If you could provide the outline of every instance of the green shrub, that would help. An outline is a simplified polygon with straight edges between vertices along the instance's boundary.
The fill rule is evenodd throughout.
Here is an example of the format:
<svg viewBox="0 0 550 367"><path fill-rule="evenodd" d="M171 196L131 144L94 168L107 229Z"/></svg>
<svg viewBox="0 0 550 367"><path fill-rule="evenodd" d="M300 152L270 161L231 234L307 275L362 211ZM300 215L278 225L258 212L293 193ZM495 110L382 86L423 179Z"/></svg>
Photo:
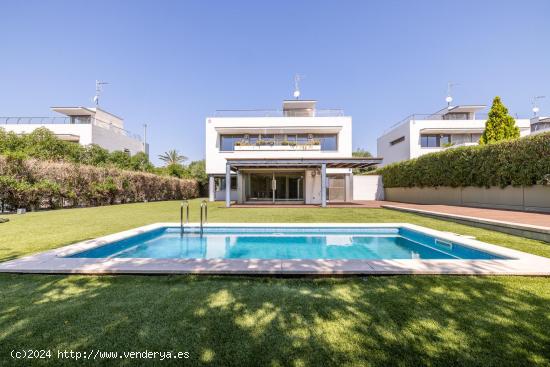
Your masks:
<svg viewBox="0 0 550 367"><path fill-rule="evenodd" d="M23 159L19 154L12 154L8 156L0 156L0 201L12 209L21 208L33 209L44 208L55 208L65 206L88 206L143 201L168 200L188 198L194 198L198 196L198 185L196 180L184 179L167 176L161 176L149 173L123 170L112 167L98 167L64 162L44 161L36 159Z"/></svg>
<svg viewBox="0 0 550 367"><path fill-rule="evenodd" d="M497 186L504 187L510 185L518 186L523 185L528 186L541 183L544 177L550 173L550 132L527 137L521 139L477 146L451 148L440 152L424 155L418 158L392 164L379 169L375 173L383 176L384 187L433 187L442 186L459 187L474 186L483 187Z"/></svg>

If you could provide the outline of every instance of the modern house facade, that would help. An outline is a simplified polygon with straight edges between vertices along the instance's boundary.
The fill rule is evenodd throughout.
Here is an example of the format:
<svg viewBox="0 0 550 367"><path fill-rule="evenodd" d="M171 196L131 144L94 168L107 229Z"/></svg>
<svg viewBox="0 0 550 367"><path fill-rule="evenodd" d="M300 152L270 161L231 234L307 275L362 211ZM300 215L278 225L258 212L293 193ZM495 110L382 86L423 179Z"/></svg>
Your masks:
<svg viewBox="0 0 550 367"><path fill-rule="evenodd" d="M477 145L485 127L487 116L479 113L487 106L481 105L459 105L446 108L432 114L415 114L408 117L394 125L377 139L377 155L383 158L381 166L400 161L415 158L425 154L444 150L453 147L472 145ZM529 119L516 119L516 124L519 128L521 136L529 135L531 130L531 123Z"/></svg>
<svg viewBox="0 0 550 367"><path fill-rule="evenodd" d="M536 134L546 132L550 132L550 116L543 117L539 116L536 116L530 119L530 133L532 134Z"/></svg>
<svg viewBox="0 0 550 367"><path fill-rule="evenodd" d="M147 144L137 135L132 133L125 129L123 119L98 107L51 107L52 111L57 112L63 116L45 117L0 117L0 128L20 134L28 134L40 127L44 127L51 131L60 139L84 145L96 144L110 151L120 150L133 154L140 152L148 152Z"/></svg>
<svg viewBox="0 0 550 367"><path fill-rule="evenodd" d="M283 110L225 111L218 111L215 117L208 117L205 124L206 152L206 172L209 177L209 201L225 200L228 207L231 201L239 203L276 204L318 204L324 206L328 202L347 202L352 200L352 168L363 167L378 163L377 159L352 159L352 117L344 115L343 110L320 110L316 108L316 100L288 100L283 102Z"/></svg>

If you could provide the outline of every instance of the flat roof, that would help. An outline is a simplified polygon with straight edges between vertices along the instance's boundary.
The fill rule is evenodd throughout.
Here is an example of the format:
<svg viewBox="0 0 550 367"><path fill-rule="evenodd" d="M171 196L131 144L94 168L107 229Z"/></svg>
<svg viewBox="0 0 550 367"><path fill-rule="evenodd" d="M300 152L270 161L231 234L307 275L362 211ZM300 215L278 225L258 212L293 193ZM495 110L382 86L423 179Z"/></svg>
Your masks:
<svg viewBox="0 0 550 367"><path fill-rule="evenodd" d="M374 157L370 157L368 158L280 158L227 158L227 164L229 164L232 169L238 170L244 168L318 168L325 163L327 168L364 168L378 164L382 162L382 158Z"/></svg>

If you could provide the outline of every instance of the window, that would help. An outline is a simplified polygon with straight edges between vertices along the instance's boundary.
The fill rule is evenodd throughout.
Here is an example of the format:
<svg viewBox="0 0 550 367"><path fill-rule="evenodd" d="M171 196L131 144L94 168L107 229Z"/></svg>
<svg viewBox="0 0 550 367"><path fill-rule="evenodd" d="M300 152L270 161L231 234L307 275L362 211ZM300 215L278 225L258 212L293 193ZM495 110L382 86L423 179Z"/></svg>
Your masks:
<svg viewBox="0 0 550 367"><path fill-rule="evenodd" d="M405 140L405 137L403 136L390 142L391 147L392 146L402 142Z"/></svg>
<svg viewBox="0 0 550 367"><path fill-rule="evenodd" d="M223 177L215 177L215 191L219 192L221 191L225 191L225 178ZM237 190L237 177L232 175L231 180L231 190Z"/></svg>
<svg viewBox="0 0 550 367"><path fill-rule="evenodd" d="M320 142L320 146L322 151L337 151L337 134L315 134L313 139L315 140L319 140Z"/></svg>
<svg viewBox="0 0 550 367"><path fill-rule="evenodd" d="M220 138L220 150L223 151L233 151L236 142L239 141L243 140L243 135L221 135Z"/></svg>
<svg viewBox="0 0 550 367"><path fill-rule="evenodd" d="M441 147L447 145L451 143L451 136L449 135L432 134L428 135L421 135L421 147L425 148L428 147L428 148L435 147Z"/></svg>

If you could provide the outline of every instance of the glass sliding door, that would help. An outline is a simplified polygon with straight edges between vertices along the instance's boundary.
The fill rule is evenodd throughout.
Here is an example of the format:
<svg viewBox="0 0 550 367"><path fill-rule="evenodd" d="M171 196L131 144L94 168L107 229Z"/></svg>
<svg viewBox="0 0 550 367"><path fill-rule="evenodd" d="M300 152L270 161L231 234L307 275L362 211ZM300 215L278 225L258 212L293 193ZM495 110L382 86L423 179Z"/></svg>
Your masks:
<svg viewBox="0 0 550 367"><path fill-rule="evenodd" d="M245 182L246 201L270 201L274 203L280 201L303 201L303 196L304 174L300 172L274 172L266 173L248 173Z"/></svg>

